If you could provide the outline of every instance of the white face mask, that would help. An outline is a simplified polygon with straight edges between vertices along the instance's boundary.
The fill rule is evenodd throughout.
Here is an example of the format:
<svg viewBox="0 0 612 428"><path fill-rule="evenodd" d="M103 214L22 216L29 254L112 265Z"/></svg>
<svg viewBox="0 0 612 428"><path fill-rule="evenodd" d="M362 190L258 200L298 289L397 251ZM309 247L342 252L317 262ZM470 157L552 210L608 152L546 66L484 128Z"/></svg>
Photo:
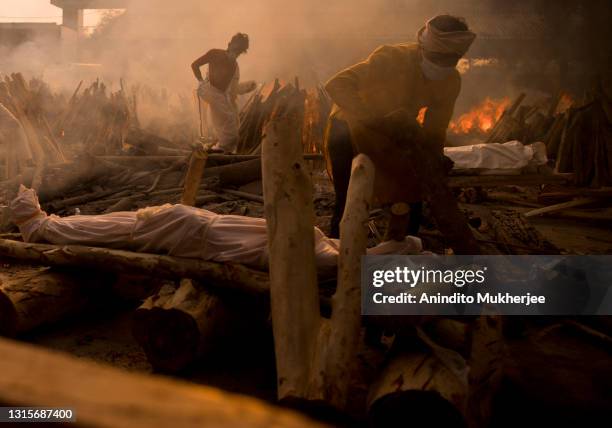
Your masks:
<svg viewBox="0 0 612 428"><path fill-rule="evenodd" d="M450 67L445 67L438 65L428 60L423 54L421 62L421 69L423 73L427 79L436 81L443 80L450 76L455 69L455 66Z"/></svg>

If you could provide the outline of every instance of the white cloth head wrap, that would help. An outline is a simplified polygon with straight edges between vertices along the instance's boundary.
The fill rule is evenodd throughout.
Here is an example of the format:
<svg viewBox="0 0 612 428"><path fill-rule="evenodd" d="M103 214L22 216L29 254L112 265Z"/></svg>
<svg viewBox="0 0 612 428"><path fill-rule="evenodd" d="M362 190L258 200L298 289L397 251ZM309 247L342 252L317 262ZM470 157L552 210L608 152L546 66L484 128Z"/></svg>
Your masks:
<svg viewBox="0 0 612 428"><path fill-rule="evenodd" d="M424 27L419 30L417 34L417 38L419 43L425 51L446 54L454 54L460 56L465 55L477 35L470 31L461 31L443 32L430 23L436 18L435 17L427 21Z"/></svg>

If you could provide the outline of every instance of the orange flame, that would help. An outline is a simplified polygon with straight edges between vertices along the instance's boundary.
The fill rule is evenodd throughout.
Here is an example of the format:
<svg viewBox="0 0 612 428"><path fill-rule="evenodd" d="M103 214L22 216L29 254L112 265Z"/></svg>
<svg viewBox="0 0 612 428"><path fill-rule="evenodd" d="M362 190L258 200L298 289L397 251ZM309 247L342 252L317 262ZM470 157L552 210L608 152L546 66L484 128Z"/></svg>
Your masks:
<svg viewBox="0 0 612 428"><path fill-rule="evenodd" d="M486 133L492 129L510 103L510 98L506 98L495 100L488 97L478 105L449 124L449 130L456 134L467 134L475 132Z"/></svg>
<svg viewBox="0 0 612 428"><path fill-rule="evenodd" d="M423 125L425 117L425 112L426 114L427 107L424 107L419 110L416 120L421 125Z"/></svg>

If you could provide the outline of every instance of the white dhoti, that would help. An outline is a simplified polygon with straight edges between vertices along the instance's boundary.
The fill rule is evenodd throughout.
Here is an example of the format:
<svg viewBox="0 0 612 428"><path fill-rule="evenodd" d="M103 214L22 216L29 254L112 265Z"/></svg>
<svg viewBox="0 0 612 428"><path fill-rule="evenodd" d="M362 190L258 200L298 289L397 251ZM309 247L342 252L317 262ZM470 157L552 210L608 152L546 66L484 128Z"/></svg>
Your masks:
<svg viewBox="0 0 612 428"><path fill-rule="evenodd" d="M239 129L239 114L236 105L232 102L229 90L222 91L211 85L207 79L199 85L198 92L199 97L208 104L210 113L210 118L213 129L218 141L214 148L220 149L226 152L231 153L235 151L238 145Z"/></svg>

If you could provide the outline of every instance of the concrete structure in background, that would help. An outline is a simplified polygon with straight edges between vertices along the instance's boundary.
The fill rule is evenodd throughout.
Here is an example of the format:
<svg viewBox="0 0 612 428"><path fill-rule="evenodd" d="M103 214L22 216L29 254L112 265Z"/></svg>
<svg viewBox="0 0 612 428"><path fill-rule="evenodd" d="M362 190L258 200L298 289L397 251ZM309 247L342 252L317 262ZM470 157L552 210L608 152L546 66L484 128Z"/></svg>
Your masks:
<svg viewBox="0 0 612 428"><path fill-rule="evenodd" d="M62 56L65 62L79 62L80 58L79 51L79 38L82 33L83 27L83 11L86 9L119 9L127 7L128 0L50 0L51 4L62 9L61 41L62 49Z"/></svg>
<svg viewBox="0 0 612 428"><path fill-rule="evenodd" d="M128 4L128 0L50 0L51 4L62 9L62 25L75 31L80 32L83 26L83 10L88 9L121 9L126 8Z"/></svg>
<svg viewBox="0 0 612 428"><path fill-rule="evenodd" d="M0 46L7 48L14 48L24 43L31 42L42 39L59 41L61 33L60 26L54 23L12 23L0 23Z"/></svg>

